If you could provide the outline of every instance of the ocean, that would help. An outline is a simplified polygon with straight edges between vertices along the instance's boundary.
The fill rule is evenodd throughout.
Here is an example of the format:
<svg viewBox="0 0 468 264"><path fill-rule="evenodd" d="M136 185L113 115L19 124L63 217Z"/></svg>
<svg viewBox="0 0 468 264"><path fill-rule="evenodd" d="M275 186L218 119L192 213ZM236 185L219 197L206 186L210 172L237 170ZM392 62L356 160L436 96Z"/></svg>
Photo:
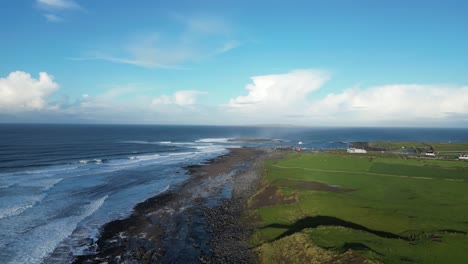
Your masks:
<svg viewBox="0 0 468 264"><path fill-rule="evenodd" d="M337 128L255 127L185 126L118 125L51 125L29 124L0 124L0 263L42 263L55 249L60 248L63 255L63 262L69 261L71 256L84 254L94 251L93 243L99 235L98 230L105 223L128 216L135 205L187 179L189 175L184 166L202 164L208 160L227 153L229 147L292 145L302 142L302 147L327 149L334 148L346 148L346 142L361 141L392 141L455 142L468 141L468 129L394 128ZM274 142L230 142L231 138L265 138L282 140Z"/></svg>

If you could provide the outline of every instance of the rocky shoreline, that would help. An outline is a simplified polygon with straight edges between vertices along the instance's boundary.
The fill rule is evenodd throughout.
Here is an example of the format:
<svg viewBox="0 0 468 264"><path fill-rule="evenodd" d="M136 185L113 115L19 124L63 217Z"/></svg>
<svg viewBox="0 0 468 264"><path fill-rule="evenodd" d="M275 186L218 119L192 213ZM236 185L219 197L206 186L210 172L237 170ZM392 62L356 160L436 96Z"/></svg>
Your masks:
<svg viewBox="0 0 468 264"><path fill-rule="evenodd" d="M230 149L229 154L216 158L201 166L193 166L186 168L192 174L188 180L168 190L137 205L130 217L108 223L102 228L100 237L97 243L97 254L77 257L73 263L233 263L254 263L256 259L255 255L249 250L248 241L252 229L242 221L242 214L247 200L257 189L263 159L271 153L270 149L250 148Z"/></svg>

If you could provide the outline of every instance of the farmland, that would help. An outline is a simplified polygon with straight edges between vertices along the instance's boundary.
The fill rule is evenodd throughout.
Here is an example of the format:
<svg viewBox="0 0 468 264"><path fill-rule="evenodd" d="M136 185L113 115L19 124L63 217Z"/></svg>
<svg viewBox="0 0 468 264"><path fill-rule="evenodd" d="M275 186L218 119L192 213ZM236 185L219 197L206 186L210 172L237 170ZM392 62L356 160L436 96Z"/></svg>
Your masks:
<svg viewBox="0 0 468 264"><path fill-rule="evenodd" d="M362 155L337 152L329 153L290 153L286 158L266 161L264 166L262 186L249 202L248 219L254 219L256 230L250 241L264 263L277 262L294 262L299 263L305 258L317 263L361 263L365 262L402 263L466 263L468 259L466 247L468 241L468 162L448 160L410 158L404 155L392 155L375 153Z"/></svg>
<svg viewBox="0 0 468 264"><path fill-rule="evenodd" d="M406 150L411 150L415 152L415 153L424 154L425 151L432 150L436 152L439 156L456 158L461 154L468 154L468 142L427 142L429 143L421 142L398 142L382 141L380 142L372 142L368 143L369 148L384 149L394 151L403 152Z"/></svg>

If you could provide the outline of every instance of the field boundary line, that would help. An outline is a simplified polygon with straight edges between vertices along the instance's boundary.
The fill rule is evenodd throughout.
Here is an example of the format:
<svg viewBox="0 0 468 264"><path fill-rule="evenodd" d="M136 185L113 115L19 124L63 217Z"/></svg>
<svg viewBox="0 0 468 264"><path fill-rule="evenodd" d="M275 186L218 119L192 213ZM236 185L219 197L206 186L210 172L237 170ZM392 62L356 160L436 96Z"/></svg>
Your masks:
<svg viewBox="0 0 468 264"><path fill-rule="evenodd" d="M372 175L389 177L410 178L426 180L443 180L460 182L464 182L466 180L462 179L438 178L425 177L415 176L403 175L387 174L379 173L365 172L353 171L331 170L318 169L299 167L291 167L278 165L274 164L273 167L281 168L286 169L301 169L310 171L323 172L347 173L350 174L361 174Z"/></svg>

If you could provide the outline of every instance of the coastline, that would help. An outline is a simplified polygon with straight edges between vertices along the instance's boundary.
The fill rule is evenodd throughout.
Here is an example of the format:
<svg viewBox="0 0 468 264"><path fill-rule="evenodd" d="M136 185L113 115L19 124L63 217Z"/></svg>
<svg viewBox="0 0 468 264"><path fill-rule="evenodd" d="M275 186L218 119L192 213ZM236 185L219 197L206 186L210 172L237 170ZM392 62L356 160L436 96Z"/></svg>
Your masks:
<svg viewBox="0 0 468 264"><path fill-rule="evenodd" d="M114 263L185 263L189 262L214 263L238 262L245 263L255 262L255 255L250 251L247 243L251 230L246 224L242 222L241 215L247 200L257 189L263 159L272 153L271 149L265 148L229 148L229 153L208 161L206 164L186 167L192 177L172 188L137 205L130 216L124 219L112 221L101 228L100 236L97 242L97 254L76 257L73 263L99 263L103 262Z"/></svg>

